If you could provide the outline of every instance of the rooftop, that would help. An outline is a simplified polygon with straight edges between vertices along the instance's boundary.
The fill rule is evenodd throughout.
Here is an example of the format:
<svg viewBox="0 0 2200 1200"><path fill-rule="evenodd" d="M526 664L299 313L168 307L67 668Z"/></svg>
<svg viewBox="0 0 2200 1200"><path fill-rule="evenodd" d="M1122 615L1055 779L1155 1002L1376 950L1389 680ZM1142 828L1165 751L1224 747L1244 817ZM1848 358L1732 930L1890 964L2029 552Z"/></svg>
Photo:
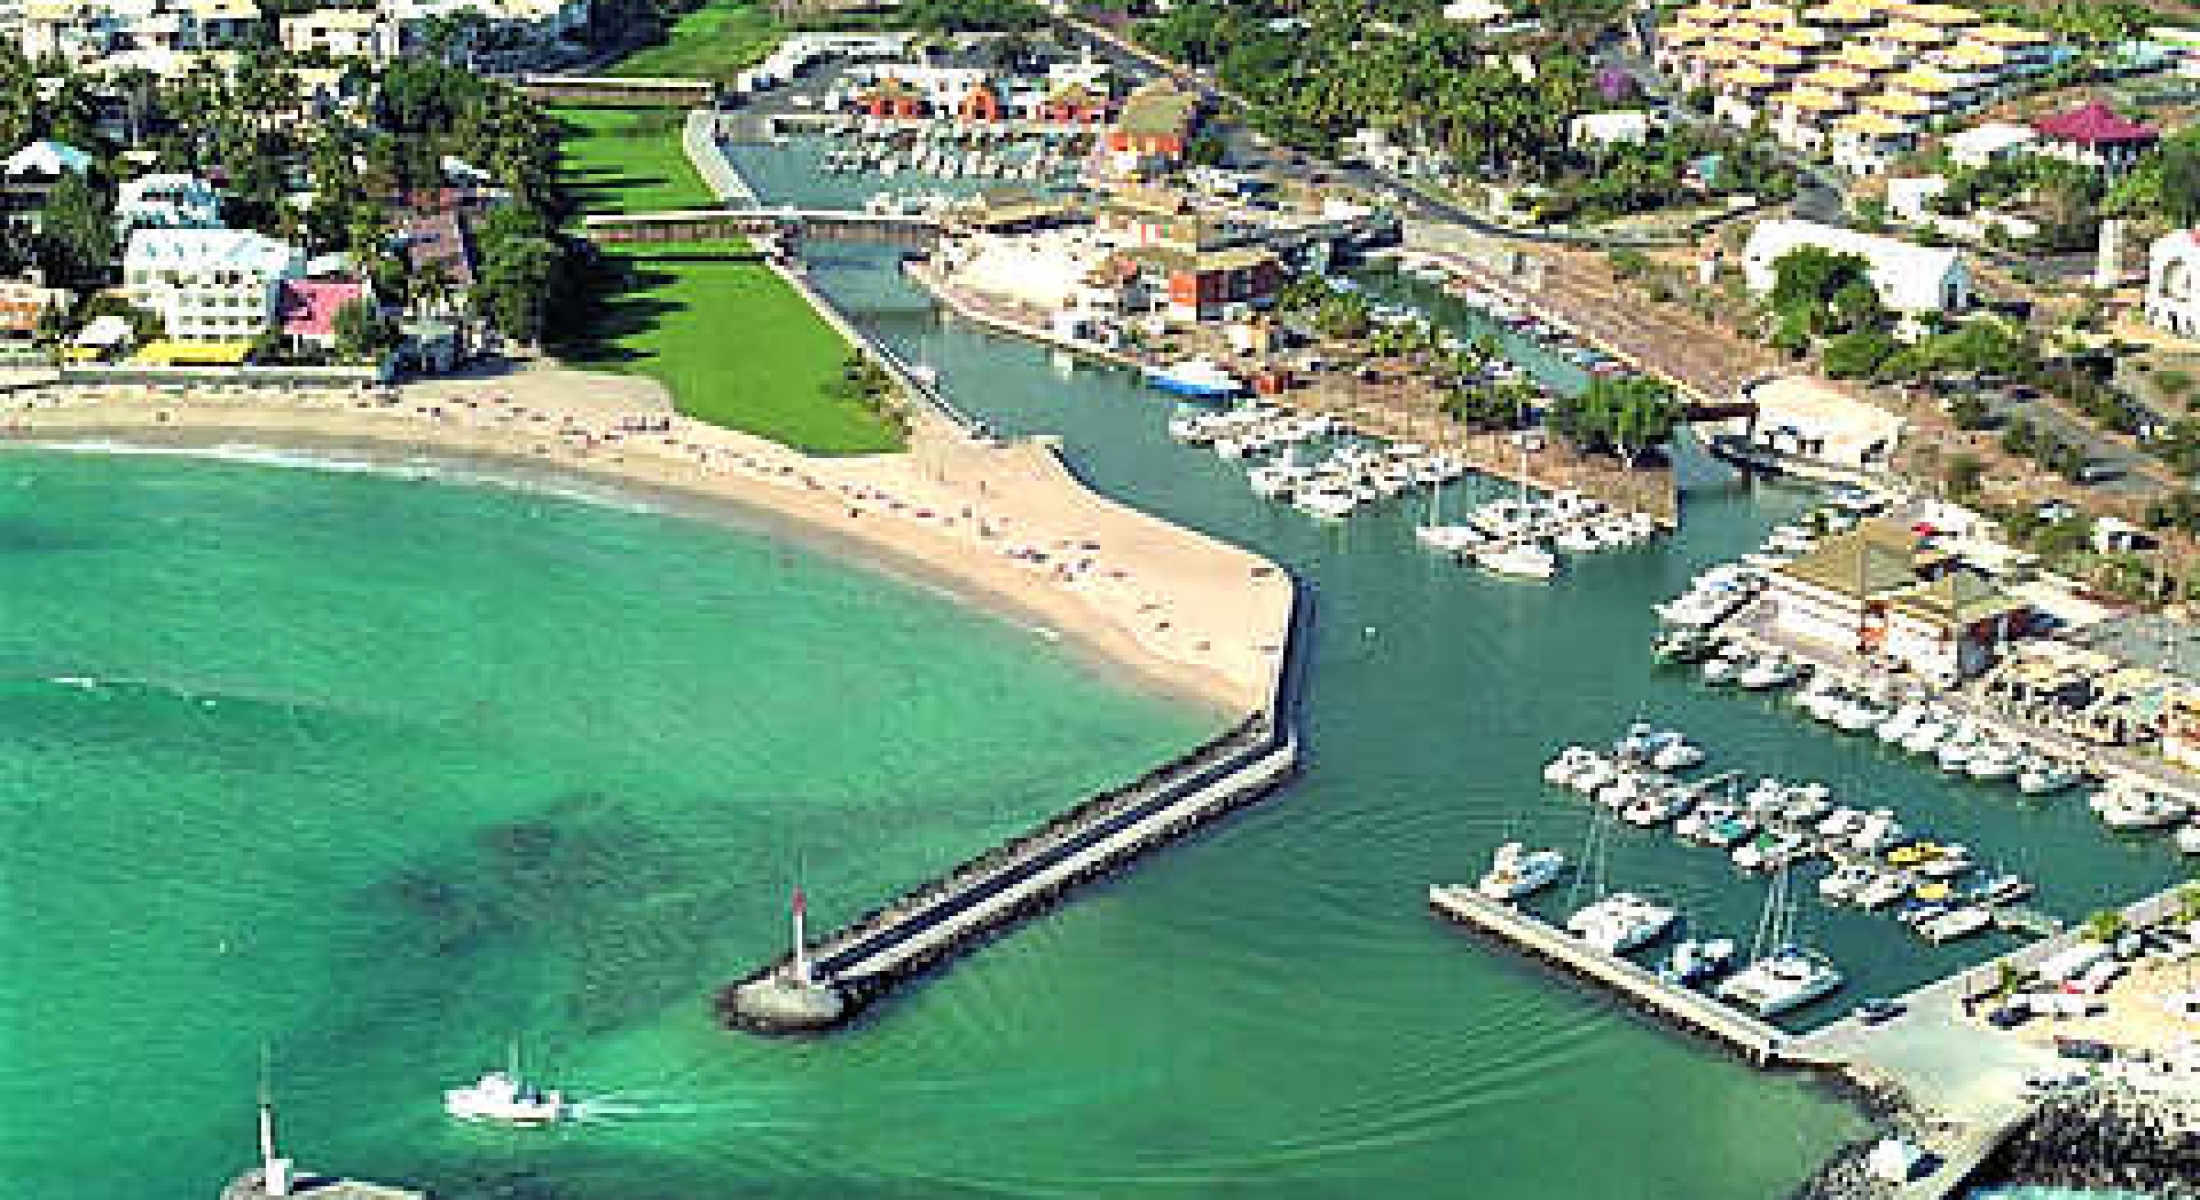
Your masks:
<svg viewBox="0 0 2200 1200"><path fill-rule="evenodd" d="M366 299L368 293L362 282L346 280L293 280L284 280L278 293L277 318L284 334L302 337L325 337L333 335L336 315L345 304Z"/></svg>

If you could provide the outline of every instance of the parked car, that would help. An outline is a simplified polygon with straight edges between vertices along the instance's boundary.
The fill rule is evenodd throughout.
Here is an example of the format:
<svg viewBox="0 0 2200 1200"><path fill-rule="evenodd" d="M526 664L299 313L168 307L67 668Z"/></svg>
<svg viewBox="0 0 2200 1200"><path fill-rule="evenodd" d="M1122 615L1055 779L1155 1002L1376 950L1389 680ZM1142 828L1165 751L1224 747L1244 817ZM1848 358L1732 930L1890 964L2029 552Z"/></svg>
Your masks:
<svg viewBox="0 0 2200 1200"><path fill-rule="evenodd" d="M1898 1001L1881 998L1871 998L1860 1003L1855 1010L1856 1019L1862 1024L1876 1026L1890 1021L1900 1016L1906 1011L1906 1007Z"/></svg>
<svg viewBox="0 0 2200 1200"><path fill-rule="evenodd" d="M2032 1020L2032 1014L2028 1008L2012 1006L2003 1006L1992 1011L1986 1019L1988 1024L1999 1030L2012 1030L2020 1027Z"/></svg>
<svg viewBox="0 0 2200 1200"><path fill-rule="evenodd" d="M2058 1037L2055 1041L2056 1055L2065 1059L2097 1063L2107 1063L2115 1057L2114 1047L2096 1040L2064 1037Z"/></svg>

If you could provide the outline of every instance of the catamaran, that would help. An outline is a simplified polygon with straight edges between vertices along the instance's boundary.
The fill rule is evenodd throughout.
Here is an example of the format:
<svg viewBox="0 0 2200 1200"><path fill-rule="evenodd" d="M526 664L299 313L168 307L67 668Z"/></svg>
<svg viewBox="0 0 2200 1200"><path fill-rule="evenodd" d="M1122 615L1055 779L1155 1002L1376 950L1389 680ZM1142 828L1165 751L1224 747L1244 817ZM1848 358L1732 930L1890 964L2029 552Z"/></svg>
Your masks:
<svg viewBox="0 0 2200 1200"><path fill-rule="evenodd" d="M1715 995L1769 1017L1790 1011L1830 994L1843 984L1843 976L1825 955L1792 942L1792 914L1789 899L1789 872L1784 868L1775 874L1753 945L1751 964L1719 984Z"/></svg>

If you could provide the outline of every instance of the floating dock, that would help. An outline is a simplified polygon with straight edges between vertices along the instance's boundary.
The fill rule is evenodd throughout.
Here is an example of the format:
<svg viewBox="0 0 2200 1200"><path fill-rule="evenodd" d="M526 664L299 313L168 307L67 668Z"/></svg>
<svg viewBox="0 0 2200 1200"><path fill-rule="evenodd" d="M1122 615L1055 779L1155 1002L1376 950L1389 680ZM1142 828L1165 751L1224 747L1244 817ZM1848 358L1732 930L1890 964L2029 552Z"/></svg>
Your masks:
<svg viewBox="0 0 2200 1200"><path fill-rule="evenodd" d="M1789 1033L1687 987L1666 981L1631 960L1593 947L1542 920L1511 905L1484 897L1469 886L1431 885L1428 902L1437 913L1613 991L1677 1025L1724 1044L1758 1066L1819 1064L1794 1055Z"/></svg>

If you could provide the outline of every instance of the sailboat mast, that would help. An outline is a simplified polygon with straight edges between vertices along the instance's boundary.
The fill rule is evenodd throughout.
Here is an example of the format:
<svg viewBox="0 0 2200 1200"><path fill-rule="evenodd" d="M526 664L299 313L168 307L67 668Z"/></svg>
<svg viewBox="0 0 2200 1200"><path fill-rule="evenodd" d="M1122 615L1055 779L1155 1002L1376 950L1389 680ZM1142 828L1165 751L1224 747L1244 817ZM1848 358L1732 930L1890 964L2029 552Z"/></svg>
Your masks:
<svg viewBox="0 0 2200 1200"><path fill-rule="evenodd" d="M811 966L807 955L805 929L806 899L799 883L794 890L791 903L792 969L796 983L807 984L811 982Z"/></svg>

